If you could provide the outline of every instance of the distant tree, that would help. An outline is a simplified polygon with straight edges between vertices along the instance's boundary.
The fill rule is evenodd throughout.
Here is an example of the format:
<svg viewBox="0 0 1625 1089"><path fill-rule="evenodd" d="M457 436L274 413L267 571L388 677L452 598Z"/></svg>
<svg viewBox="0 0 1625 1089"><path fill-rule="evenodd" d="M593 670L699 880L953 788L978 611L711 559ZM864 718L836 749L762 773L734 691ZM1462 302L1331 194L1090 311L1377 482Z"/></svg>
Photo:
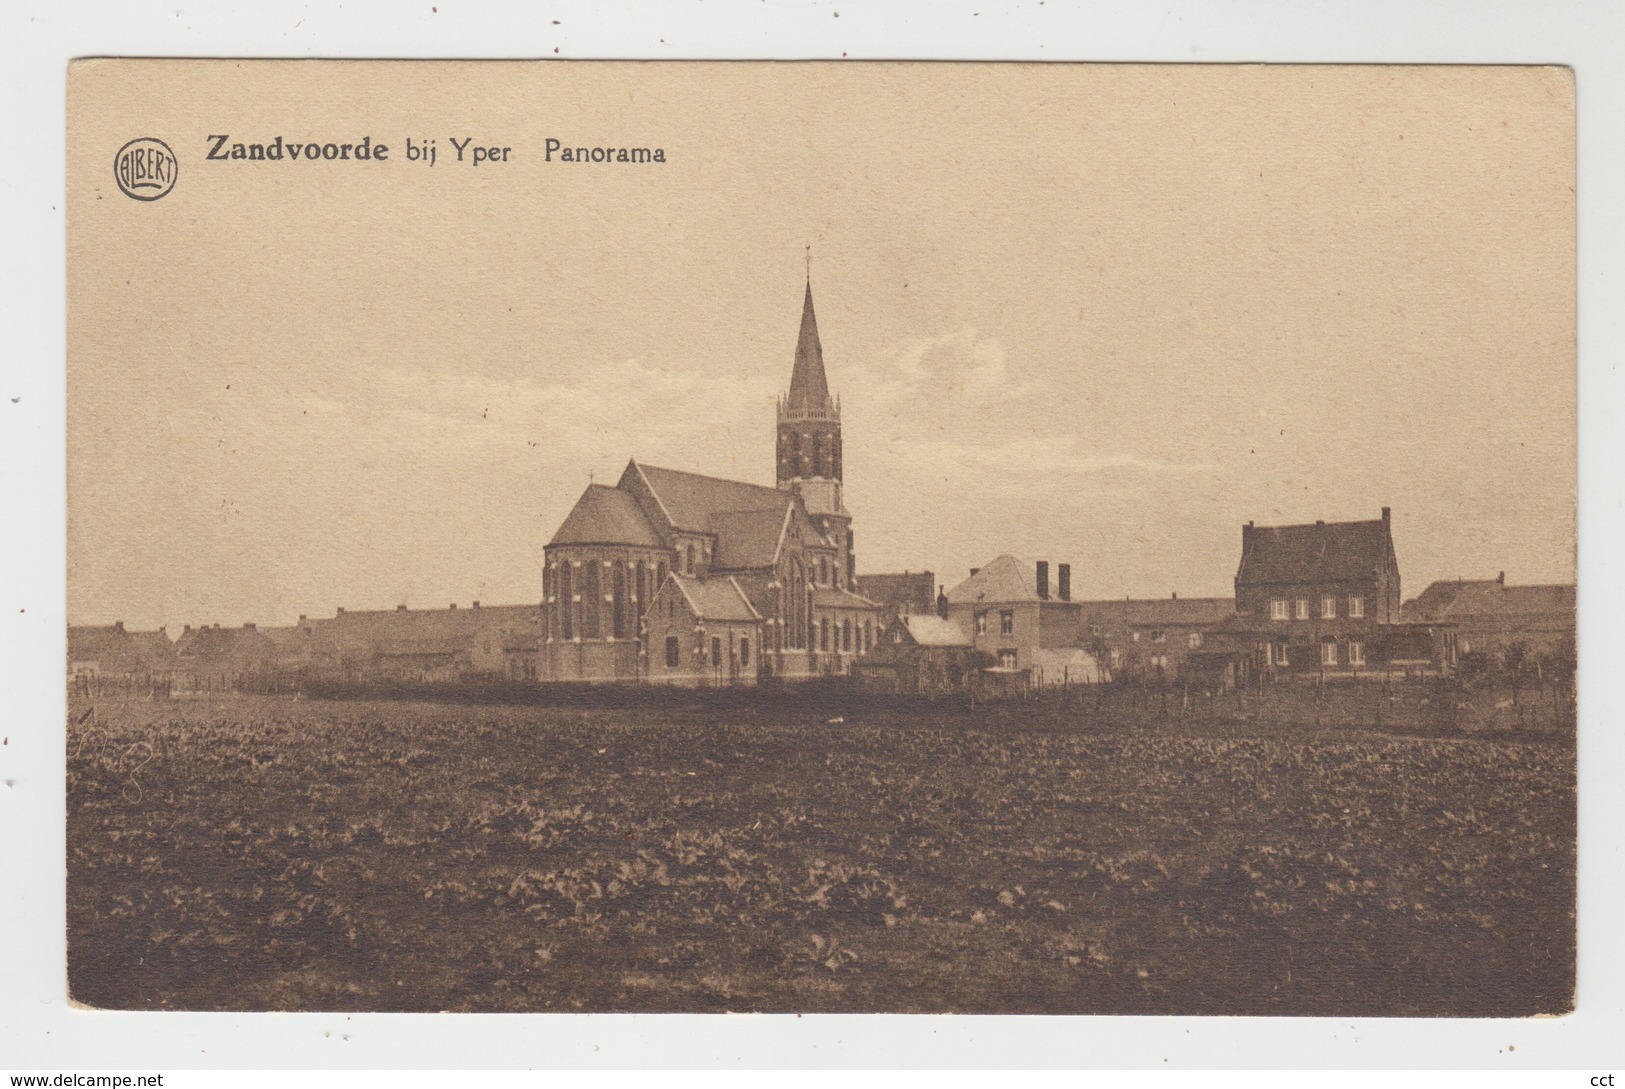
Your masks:
<svg viewBox="0 0 1625 1089"><path fill-rule="evenodd" d="M1485 678L1491 670L1492 664L1486 652L1474 650L1460 654L1457 662L1458 677L1463 684L1470 685Z"/></svg>
<svg viewBox="0 0 1625 1089"><path fill-rule="evenodd" d="M1511 687L1515 706L1518 700L1521 685L1531 667L1531 657L1528 645L1519 639L1507 645L1501 652L1500 669Z"/></svg>
<svg viewBox="0 0 1625 1089"><path fill-rule="evenodd" d="M1542 678L1552 684L1555 693L1561 698L1571 694L1577 671L1577 655L1574 635L1565 635L1557 644L1540 656L1538 665Z"/></svg>

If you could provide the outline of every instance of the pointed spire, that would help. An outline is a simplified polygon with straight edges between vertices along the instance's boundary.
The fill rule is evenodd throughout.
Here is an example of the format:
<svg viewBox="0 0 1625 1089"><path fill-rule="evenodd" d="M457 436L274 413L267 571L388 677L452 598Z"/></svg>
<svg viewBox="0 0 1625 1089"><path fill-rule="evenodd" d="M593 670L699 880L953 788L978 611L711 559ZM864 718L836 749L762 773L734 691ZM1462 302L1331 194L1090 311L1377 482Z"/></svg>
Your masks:
<svg viewBox="0 0 1625 1089"><path fill-rule="evenodd" d="M809 278L804 298L804 306L791 381L786 405L794 413L827 413L832 409L814 311Z"/></svg>

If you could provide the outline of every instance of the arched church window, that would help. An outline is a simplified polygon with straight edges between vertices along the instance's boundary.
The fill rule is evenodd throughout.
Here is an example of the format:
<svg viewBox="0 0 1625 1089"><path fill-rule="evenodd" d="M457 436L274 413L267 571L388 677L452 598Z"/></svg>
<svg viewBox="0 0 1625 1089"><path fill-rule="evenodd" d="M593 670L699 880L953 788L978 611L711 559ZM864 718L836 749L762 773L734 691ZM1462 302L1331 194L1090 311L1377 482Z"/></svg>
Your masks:
<svg viewBox="0 0 1625 1089"><path fill-rule="evenodd" d="M614 563L612 575L612 609L611 636L616 639L626 638L627 633L627 613L628 605L627 582L625 565L618 561Z"/></svg>
<svg viewBox="0 0 1625 1089"><path fill-rule="evenodd" d="M830 648L830 620L826 617L820 619L819 626L819 649L827 652Z"/></svg>
<svg viewBox="0 0 1625 1089"><path fill-rule="evenodd" d="M569 640L574 638L575 628L575 610L572 600L574 591L572 563L565 561L559 567L558 605L563 639Z"/></svg>

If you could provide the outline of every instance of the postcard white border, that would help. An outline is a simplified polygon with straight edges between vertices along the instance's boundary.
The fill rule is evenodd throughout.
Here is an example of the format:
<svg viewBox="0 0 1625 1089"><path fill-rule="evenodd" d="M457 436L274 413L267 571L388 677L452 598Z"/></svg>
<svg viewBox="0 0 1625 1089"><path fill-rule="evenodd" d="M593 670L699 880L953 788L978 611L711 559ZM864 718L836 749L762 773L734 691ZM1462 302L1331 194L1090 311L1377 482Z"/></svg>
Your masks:
<svg viewBox="0 0 1625 1089"><path fill-rule="evenodd" d="M1625 959L1614 921L1624 916L1625 701L1618 616L1625 612L1618 561L1625 529L1620 356L1625 275L1622 8L1576 0L1386 0L1310 5L1282 0L992 4L966 0L937 4L730 0L622 4L363 0L247 6L57 0L11 4L0 16L0 190L5 220L0 289L7 334L0 372L0 506L7 522L0 548L0 672L5 676L0 774L0 1061L22 1069L601 1067L1568 1068L1617 1064L1625 1015ZM1572 1017L1531 1021L1000 1017L508 1015L236 1015L105 1013L67 1009L62 997L63 837L61 646L64 618L64 84L69 59L93 56L882 59L1558 63L1575 67L1579 98L1581 749L1580 1010Z"/></svg>

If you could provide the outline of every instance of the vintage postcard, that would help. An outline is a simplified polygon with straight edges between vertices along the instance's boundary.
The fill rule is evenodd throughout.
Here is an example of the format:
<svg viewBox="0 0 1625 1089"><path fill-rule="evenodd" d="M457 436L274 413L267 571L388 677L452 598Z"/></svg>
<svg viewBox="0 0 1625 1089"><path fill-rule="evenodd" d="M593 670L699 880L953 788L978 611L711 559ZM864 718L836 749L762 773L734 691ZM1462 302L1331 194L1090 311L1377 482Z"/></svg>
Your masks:
<svg viewBox="0 0 1625 1089"><path fill-rule="evenodd" d="M1572 1011L1576 976L1576 460L1575 93L1570 70L1544 67L95 60L68 73L67 983L74 1002L103 1009L1532 1016Z"/></svg>

